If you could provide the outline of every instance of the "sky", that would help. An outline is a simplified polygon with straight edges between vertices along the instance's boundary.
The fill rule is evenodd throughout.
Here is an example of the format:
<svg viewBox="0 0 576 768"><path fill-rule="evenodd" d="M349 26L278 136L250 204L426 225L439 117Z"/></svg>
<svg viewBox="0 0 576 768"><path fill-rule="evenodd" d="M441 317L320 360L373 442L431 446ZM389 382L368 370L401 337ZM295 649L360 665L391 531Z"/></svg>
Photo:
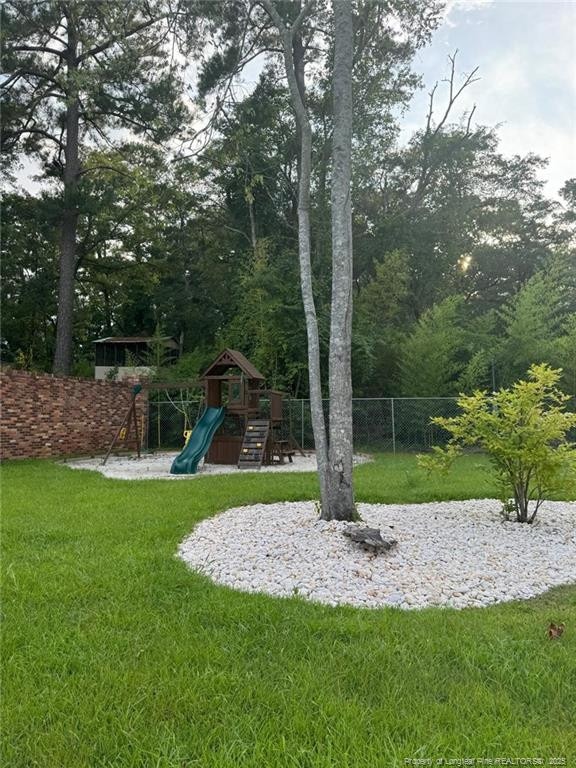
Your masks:
<svg viewBox="0 0 576 768"><path fill-rule="evenodd" d="M413 67L423 77L424 89L417 93L402 121L401 139L405 139L415 130L424 127L428 106L428 93L436 82L448 76L450 64L447 57L458 48L457 69L461 76L477 67L479 80L463 93L455 114L459 115L476 105L473 123L492 126L499 125L500 149L506 155L533 153L549 158L549 167L541 174L548 195L555 197L565 180L576 176L576 0L451 0L443 25L437 30L430 45L419 53ZM439 83L438 106L445 103L447 85Z"/></svg>
<svg viewBox="0 0 576 768"><path fill-rule="evenodd" d="M424 88L417 92L409 108L401 119L400 141L406 141L414 131L424 127L428 108L428 92L440 80L436 98L439 112L446 96L446 85L441 82L449 73L448 55L457 50L457 73L461 76L478 67L478 80L464 92L455 109L454 118L476 105L474 123L499 127L500 149L506 155L534 153L549 159L549 167L540 173L548 196L555 197L566 179L576 176L576 0L449 0L443 24L435 33L430 45L418 53L413 67L422 77ZM38 187L26 176L37 173L37 164L26 160L19 181L31 191ZM260 66L255 61L252 72L246 72L248 82L258 77Z"/></svg>

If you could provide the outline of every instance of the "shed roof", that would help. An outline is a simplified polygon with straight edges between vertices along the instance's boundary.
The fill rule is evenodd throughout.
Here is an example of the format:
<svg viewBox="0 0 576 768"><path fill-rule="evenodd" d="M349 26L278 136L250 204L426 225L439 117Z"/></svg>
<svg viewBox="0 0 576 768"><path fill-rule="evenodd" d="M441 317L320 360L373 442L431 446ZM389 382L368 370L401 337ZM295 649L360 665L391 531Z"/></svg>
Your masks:
<svg viewBox="0 0 576 768"><path fill-rule="evenodd" d="M251 380L263 381L266 379L245 356L241 352L226 348L211 364L202 375L202 379L212 376L222 376L230 367L237 367Z"/></svg>
<svg viewBox="0 0 576 768"><path fill-rule="evenodd" d="M167 336L163 337L135 336L130 337L126 336L122 337L105 337L100 339L94 340L93 344L126 344L147 343L151 343L155 341L159 341L166 342L168 346L178 347L178 342L172 337Z"/></svg>

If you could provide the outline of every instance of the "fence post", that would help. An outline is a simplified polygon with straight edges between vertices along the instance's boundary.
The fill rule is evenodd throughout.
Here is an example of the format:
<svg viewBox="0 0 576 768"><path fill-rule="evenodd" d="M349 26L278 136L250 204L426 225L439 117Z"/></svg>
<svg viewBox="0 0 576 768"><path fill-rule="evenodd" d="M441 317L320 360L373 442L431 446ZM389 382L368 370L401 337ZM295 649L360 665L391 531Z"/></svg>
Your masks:
<svg viewBox="0 0 576 768"><path fill-rule="evenodd" d="M300 446L303 451L304 449L304 399L301 399L301 439Z"/></svg>
<svg viewBox="0 0 576 768"><path fill-rule="evenodd" d="M161 444L161 414L160 403L157 403L157 447L160 448Z"/></svg>
<svg viewBox="0 0 576 768"><path fill-rule="evenodd" d="M396 455L396 444L395 421L394 398L390 398L391 406L391 416L392 436L393 454Z"/></svg>

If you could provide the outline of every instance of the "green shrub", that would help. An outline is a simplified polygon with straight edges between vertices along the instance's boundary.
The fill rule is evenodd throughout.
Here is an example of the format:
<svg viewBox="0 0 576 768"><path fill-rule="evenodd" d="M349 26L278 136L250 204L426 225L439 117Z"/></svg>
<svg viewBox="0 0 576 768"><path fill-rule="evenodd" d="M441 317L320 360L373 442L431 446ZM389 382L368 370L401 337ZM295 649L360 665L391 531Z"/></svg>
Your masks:
<svg viewBox="0 0 576 768"><path fill-rule="evenodd" d="M419 465L430 471L434 470L447 471L464 446L478 446L486 452L495 471L501 492L504 516L515 514L517 522L532 523L543 500L563 482L568 483L570 475L576 476L576 445L568 440L568 432L576 426L576 415L565 410L569 397L556 388L562 372L544 364L531 366L528 372L528 379L519 381L510 387L491 394L478 391L470 396L460 396L458 403L463 413L453 418L438 417L431 420L451 433L451 438L446 448L435 447L431 454L419 456Z"/></svg>

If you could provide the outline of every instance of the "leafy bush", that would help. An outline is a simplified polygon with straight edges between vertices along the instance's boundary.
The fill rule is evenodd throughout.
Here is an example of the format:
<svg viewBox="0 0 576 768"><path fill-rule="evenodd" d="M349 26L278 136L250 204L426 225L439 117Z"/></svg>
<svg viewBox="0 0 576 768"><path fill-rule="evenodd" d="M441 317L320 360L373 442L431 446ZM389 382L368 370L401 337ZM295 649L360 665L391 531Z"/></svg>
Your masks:
<svg viewBox="0 0 576 768"><path fill-rule="evenodd" d="M435 447L431 454L419 456L419 464L429 471L436 470L447 471L464 446L476 446L486 451L495 470L501 491L504 516L515 514L518 522L532 523L545 496L559 487L562 482L568 482L569 475L576 476L576 445L568 440L567 434L576 424L576 414L565 411L569 397L556 388L562 372L543 364L530 366L527 380L520 380L510 387L491 394L478 391L470 396L461 396L457 401L463 413L453 418L438 417L431 420L451 433L451 438L446 448Z"/></svg>

